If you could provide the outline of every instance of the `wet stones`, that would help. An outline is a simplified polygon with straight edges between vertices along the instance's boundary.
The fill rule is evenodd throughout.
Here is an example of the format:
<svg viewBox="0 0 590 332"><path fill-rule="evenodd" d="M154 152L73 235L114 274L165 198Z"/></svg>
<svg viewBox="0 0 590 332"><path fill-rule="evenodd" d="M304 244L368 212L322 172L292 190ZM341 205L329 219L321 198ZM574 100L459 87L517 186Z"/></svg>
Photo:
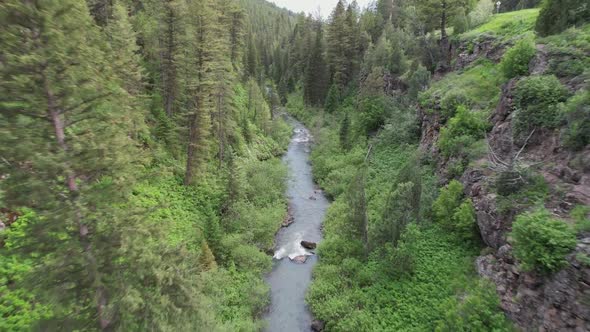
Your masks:
<svg viewBox="0 0 590 332"><path fill-rule="evenodd" d="M308 256L306 255L302 255L298 256L295 257L291 258L290 258L292 262L299 264L304 264L306 261Z"/></svg>
<svg viewBox="0 0 590 332"><path fill-rule="evenodd" d="M316 319L312 321L311 327L312 331L316 332L320 332L324 330L325 326L325 322Z"/></svg>
<svg viewBox="0 0 590 332"><path fill-rule="evenodd" d="M301 241L300 243L302 247L306 248L304 249L312 250L316 249L317 245L316 243L307 241Z"/></svg>

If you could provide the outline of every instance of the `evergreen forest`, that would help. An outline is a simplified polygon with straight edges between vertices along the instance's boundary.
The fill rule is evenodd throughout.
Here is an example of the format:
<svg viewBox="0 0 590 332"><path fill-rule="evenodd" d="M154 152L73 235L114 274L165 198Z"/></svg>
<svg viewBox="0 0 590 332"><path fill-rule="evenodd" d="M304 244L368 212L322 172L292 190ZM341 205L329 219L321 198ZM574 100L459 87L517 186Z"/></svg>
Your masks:
<svg viewBox="0 0 590 332"><path fill-rule="evenodd" d="M327 15L295 13L264 0L1 0L0 5L0 331L316 331L589 331L590 323L590 0L375 0L362 7L355 1L339 0ZM280 238L305 223L295 203L299 199L313 204L320 197L329 200L318 243L300 241L310 260L278 257ZM285 323L278 329L272 323L276 296L283 296L270 281L281 263L292 271L308 265L308 284L282 282L281 287L296 288L306 305L292 304L294 312L304 312L303 328ZM317 189L291 196L299 178L291 152L309 143L310 174ZM310 132L309 140L297 140L303 129Z"/></svg>

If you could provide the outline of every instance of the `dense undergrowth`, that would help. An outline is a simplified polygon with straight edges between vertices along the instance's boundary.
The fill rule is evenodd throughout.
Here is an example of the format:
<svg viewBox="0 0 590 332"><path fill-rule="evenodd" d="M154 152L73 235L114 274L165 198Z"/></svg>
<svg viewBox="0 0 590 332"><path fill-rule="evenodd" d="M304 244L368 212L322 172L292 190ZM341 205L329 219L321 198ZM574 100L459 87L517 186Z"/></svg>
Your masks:
<svg viewBox="0 0 590 332"><path fill-rule="evenodd" d="M274 235L284 218L286 209L285 190L287 170L278 157L286 149L292 130L282 119L278 118L267 123L267 136L259 126L250 124L250 143L243 141L240 152L234 153L230 166L221 168L213 161L207 165L207 171L196 186L183 185L183 162L173 158L155 142L153 147L158 153L132 190L132 196L124 209L134 209L145 224L151 224L165 233L160 248L182 248L183 255L177 259L196 260L201 272L194 276L199 284L199 293L195 295L203 307L202 319L211 331L252 331L261 329L265 324L259 318L269 303L268 287L262 276L270 270L272 259L267 253L274 245ZM31 210L22 210L22 216L1 235L3 245L0 249L0 314L7 319L0 320L0 331L27 331L54 318L56 309L30 290L29 274L43 256L37 253L24 251L24 240L29 237L38 217ZM146 299L136 298L137 306ZM237 94L238 105L243 94ZM140 326L128 327L137 330Z"/></svg>
<svg viewBox="0 0 590 332"><path fill-rule="evenodd" d="M305 109L297 102L302 97L292 94L287 109L312 128L318 128L315 134L317 144L312 153L315 179L334 200L328 211L324 226L326 237L319 247L320 263L314 272L314 281L306 298L315 316L327 322L327 329L335 331L422 330L436 329L450 331L460 327L493 326L500 330L510 330L502 314L497 308L498 300L489 284L479 282L471 263L479 253L478 239L472 232L470 241L464 242L464 236L444 229L442 224L434 222L432 207L437 195L437 181L432 167L427 160L416 160L416 136L406 132L414 130L411 120L407 125L393 124L385 126L375 138L367 141L359 134L350 150L343 149L340 142L341 126L337 116ZM356 185L357 173L364 169L366 173L363 186L354 188L365 192L368 223L368 245L372 248L367 256L364 251L362 237L350 230L352 202L347 192ZM408 220L408 225L398 236L397 247L390 246L388 236L393 234L386 226L389 219L403 217L401 209L416 209L415 219ZM406 197L399 187L409 177L420 184L418 203ZM477 309L464 305L460 298L467 295L481 306ZM475 314L468 314L469 310L480 310Z"/></svg>
<svg viewBox="0 0 590 332"><path fill-rule="evenodd" d="M328 331L510 331L515 329L501 311L494 285L476 276L473 261L484 247L476 221L475 207L458 180L468 167L486 167L488 151L485 140L491 128L489 119L500 101L501 87L515 78L513 136L508 139L521 140L533 130L549 129L561 131L564 144L572 149L581 149L587 145L586 89L574 93L563 85L563 78L586 78L587 70L580 69L589 58L585 55L587 27L569 29L559 36L535 39L533 31L539 10L531 9L496 15L484 24L460 35L463 43L476 45L482 37L494 39L495 45L502 45L507 51L498 63L480 58L462 70L451 72L432 82L422 82L419 94L411 90L386 96L371 90L374 71L359 83L359 88L345 91L343 96L330 98L325 109L306 107L300 92L289 95L287 110L314 130L316 145L312 152L315 179L334 200L328 211L325 223L325 239L319 246L320 259L307 300L316 318L326 322ZM510 240L523 269L551 273L563 267L575 244L574 229L562 220L552 219L544 212L532 212L549 198L551 191L535 167L521 171L523 183L506 182L512 173L507 172L491 178L490 189L497 192L498 213L518 213ZM437 120L441 127L435 143L437 155L419 149L419 128L417 114L425 114ZM529 64L537 52L535 43L545 43L545 50L549 50L549 70L544 76L529 76ZM445 179L457 179L442 187L436 171L442 160L446 166ZM413 73L401 76L411 88Z"/></svg>

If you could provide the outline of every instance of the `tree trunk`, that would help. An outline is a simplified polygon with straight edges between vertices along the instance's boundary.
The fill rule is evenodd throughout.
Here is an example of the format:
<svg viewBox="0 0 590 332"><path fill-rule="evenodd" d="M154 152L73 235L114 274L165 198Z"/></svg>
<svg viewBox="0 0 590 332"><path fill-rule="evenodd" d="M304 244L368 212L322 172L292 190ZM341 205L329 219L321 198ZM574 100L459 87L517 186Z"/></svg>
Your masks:
<svg viewBox="0 0 590 332"><path fill-rule="evenodd" d="M100 283L100 277L96 260L91 251L91 245L88 237L89 231L88 226L82 222L82 214L78 205L79 189L77 182L77 176L75 172L67 161L68 157L69 148L66 141L65 128L65 123L62 112L56 101L56 97L51 90L47 78L43 74L43 83L47 106L48 117L53 127L57 144L65 155L64 168L66 175L66 183L69 193L69 199L74 209L75 221L78 227L79 238L88 266L88 270L93 272L92 278ZM108 303L108 301L104 287L100 286L95 290L98 320L101 330L106 330L111 323L109 319L105 317L105 309Z"/></svg>
<svg viewBox="0 0 590 332"><path fill-rule="evenodd" d="M446 30L447 20L447 4L446 0L443 0L441 4L442 8L441 9L441 41L442 41L446 40L447 36Z"/></svg>
<svg viewBox="0 0 590 332"><path fill-rule="evenodd" d="M174 14L172 9L168 8L169 12L168 12L166 24L167 28L165 42L166 53L164 59L165 63L163 76L164 82L165 113L170 117L174 114L174 103L176 96L176 71L174 55L175 49L175 45Z"/></svg>
<svg viewBox="0 0 590 332"><path fill-rule="evenodd" d="M194 162L195 148L197 137L197 113L193 112L189 118L189 139L187 151L187 161L185 177L184 183L186 187L191 184L194 176Z"/></svg>

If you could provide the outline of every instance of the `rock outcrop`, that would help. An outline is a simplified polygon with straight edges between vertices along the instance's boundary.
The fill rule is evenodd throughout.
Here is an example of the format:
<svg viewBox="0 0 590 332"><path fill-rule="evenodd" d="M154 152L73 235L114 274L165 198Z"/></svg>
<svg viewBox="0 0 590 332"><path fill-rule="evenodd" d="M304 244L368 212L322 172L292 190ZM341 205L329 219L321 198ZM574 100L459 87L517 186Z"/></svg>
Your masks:
<svg viewBox="0 0 590 332"><path fill-rule="evenodd" d="M307 241L301 241L300 243L302 247L306 248L304 249L312 250L316 249L317 245L316 243Z"/></svg>
<svg viewBox="0 0 590 332"><path fill-rule="evenodd" d="M590 264L579 260L590 256L590 234L581 234L575 251L567 257L569 264L563 269L551 275L542 275L531 272L524 272L512 255L512 248L508 237L515 217L525 208L516 204L509 209L502 209L498 206L500 202L494 181L498 174L490 158L498 158L508 162L517 155L522 165L535 165L535 171L543 177L549 188L549 195L545 200L545 207L557 217L568 219L571 211L576 205L590 205L590 147L575 153L563 148L558 131L537 129L526 141L515 141L512 134L513 102L513 92L518 80L513 78L503 86L498 105L490 117L492 128L487 137L489 149L493 154L471 163L460 178L465 190L465 195L472 199L476 212L477 222L482 240L490 248L484 252L492 252L477 258L475 265L479 274L493 282L500 297L502 309L521 329L529 331L590 331ZM449 167L452 163L441 156L436 145L443 122L435 108L434 112L421 112L419 116L422 128L420 148L437 162L437 173L444 184L451 179ZM463 69L481 56L496 61L502 53L492 42L485 40L468 51L463 45L453 51L456 57L454 69ZM542 44L536 48L538 53L529 66L531 73L542 74L547 70L549 61L546 48ZM577 83L563 82L572 89Z"/></svg>

